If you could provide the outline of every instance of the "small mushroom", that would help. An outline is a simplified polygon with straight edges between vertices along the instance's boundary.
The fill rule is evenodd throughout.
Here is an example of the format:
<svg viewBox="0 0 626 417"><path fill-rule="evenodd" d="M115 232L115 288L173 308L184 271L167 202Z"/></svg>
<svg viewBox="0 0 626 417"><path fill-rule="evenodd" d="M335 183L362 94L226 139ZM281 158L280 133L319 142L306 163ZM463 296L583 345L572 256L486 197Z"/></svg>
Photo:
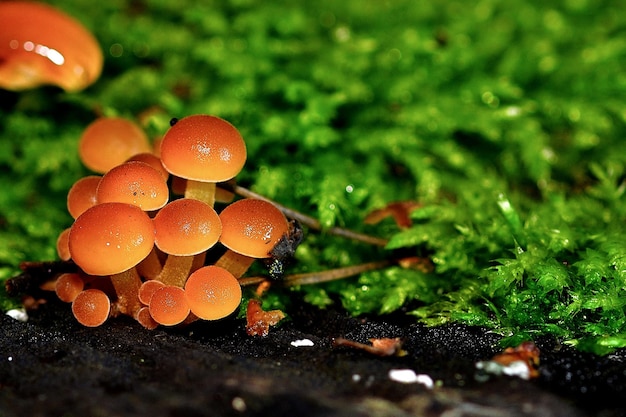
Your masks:
<svg viewBox="0 0 626 417"><path fill-rule="evenodd" d="M79 273L65 273L60 275L57 279L55 283L55 292L60 300L69 303L74 301L80 292L81 293L84 289L85 285L83 280Z"/></svg>
<svg viewBox="0 0 626 417"><path fill-rule="evenodd" d="M163 166L160 157L152 153L144 152L132 156L125 162L134 161L138 161L143 162L148 164L158 171L163 177L166 182L169 178L169 173Z"/></svg>
<svg viewBox="0 0 626 417"><path fill-rule="evenodd" d="M163 282L153 279L147 280L142 283L138 291L138 297L141 303L147 306L150 304L150 301L155 291L166 285L162 283Z"/></svg>
<svg viewBox="0 0 626 417"><path fill-rule="evenodd" d="M228 271L220 267L214 266L205 266L192 273L187 281L185 285L185 294L187 301L192 313L200 319L209 320L215 320L223 318L234 312L240 304L242 297L242 291L237 279Z"/></svg>
<svg viewBox="0 0 626 417"><path fill-rule="evenodd" d="M103 55L97 40L82 24L70 16L51 6L42 3L21 1L0 2L0 87L9 90L22 90L45 85L55 85L69 92L82 90L94 82L101 74L103 63Z"/></svg>
<svg viewBox="0 0 626 417"><path fill-rule="evenodd" d="M72 186L68 192L67 199L67 209L71 216L75 219L81 214L89 208L97 204L96 195L96 191L101 178L101 176L91 175L78 179Z"/></svg>
<svg viewBox="0 0 626 417"><path fill-rule="evenodd" d="M184 289L176 286L166 285L155 291L150 300L149 311L152 318L159 324L167 326L171 326L182 323L188 316L191 311L186 298Z"/></svg>
<svg viewBox="0 0 626 417"><path fill-rule="evenodd" d="M171 202L161 209L153 219L155 230L155 245L168 256L162 271L156 278L166 284L183 287L191 271L196 257L201 257L200 264L204 263L205 252L216 244L222 231L221 221L214 209L206 203L195 199L183 198Z"/></svg>
<svg viewBox="0 0 626 417"><path fill-rule="evenodd" d="M181 119L172 125L163 137L160 147L160 155L164 168L173 175L186 179L185 197L201 200L213 206L215 199L215 183L229 180L235 177L243 168L247 156L245 143L239 131L230 123L218 117L207 115L193 115Z"/></svg>
<svg viewBox="0 0 626 417"><path fill-rule="evenodd" d="M145 211L154 211L160 209L168 202L169 196L169 189L161 173L147 163L139 161L128 161L117 166L108 171L101 179L97 187L96 196L98 204L109 202L119 202L131 204L139 207Z"/></svg>
<svg viewBox="0 0 626 417"><path fill-rule="evenodd" d="M222 233L220 237L220 242L229 249L215 264L228 270L239 279L247 270L255 259L269 258L274 247L289 231L289 225L283 213L272 204L266 201L257 199L243 199L235 202L226 207L219 215L222 225Z"/></svg>
<svg viewBox="0 0 626 417"><path fill-rule="evenodd" d="M121 164L134 155L151 151L151 147L144 131L132 121L118 117L100 117L87 126L81 136L79 143L79 156L84 165L94 172L103 174Z"/></svg>
<svg viewBox="0 0 626 417"><path fill-rule="evenodd" d="M87 289L78 294L72 303L72 313L79 323L87 327L96 327L102 325L109 317L111 310L111 305L109 297L102 291L98 289Z"/></svg>
<svg viewBox="0 0 626 417"><path fill-rule="evenodd" d="M71 259L71 254L69 248L69 239L70 227L62 231L59 235L57 239L56 244L57 253L60 259L64 261L67 261Z"/></svg>
<svg viewBox="0 0 626 417"><path fill-rule="evenodd" d="M140 324L145 328L149 330L153 330L157 328L159 323L154 320L150 314L149 307L145 306L138 311L135 316L136 321Z"/></svg>
<svg viewBox="0 0 626 417"><path fill-rule="evenodd" d="M137 294L141 281L135 266L150 254L154 245L154 226L147 214L138 207L130 204L113 202L99 204L87 210L77 218L71 228L69 238L69 247L72 259L87 274L99 276L110 276L118 298L117 303L120 312L133 316L141 306Z"/></svg>

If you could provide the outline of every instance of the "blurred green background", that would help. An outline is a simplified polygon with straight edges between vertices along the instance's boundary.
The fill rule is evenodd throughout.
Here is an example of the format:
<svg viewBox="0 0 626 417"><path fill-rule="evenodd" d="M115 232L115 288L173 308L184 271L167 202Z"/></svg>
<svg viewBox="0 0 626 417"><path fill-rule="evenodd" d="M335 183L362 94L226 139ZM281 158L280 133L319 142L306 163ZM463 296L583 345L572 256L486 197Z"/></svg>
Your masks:
<svg viewBox="0 0 626 417"><path fill-rule="evenodd" d="M68 0L50 2L83 22L97 37L105 54L105 70L98 83L74 95L49 87L17 93L0 91L0 278L16 275L20 260L55 260L55 237L72 222L65 208L65 194L74 181L87 173L77 158L77 142L83 128L99 115L119 115L137 120L153 139L166 132L170 118L203 112L223 117L239 128L247 142L249 158L238 183L319 219L325 227L341 226L392 239L385 250L309 232L290 271L312 271L390 257L397 251L431 258L436 268L431 274L394 267L341 282L296 289L316 306L338 301L354 314L390 312L403 307L431 325L454 320L493 327L511 342L548 333L601 354L626 344L626 245L624 241L624 168L626 161L626 17L619 2L583 0L455 1L223 1L116 0L107 2ZM367 212L399 200L415 200L424 206L413 213L414 227L401 231L389 220L375 226L362 224Z"/></svg>

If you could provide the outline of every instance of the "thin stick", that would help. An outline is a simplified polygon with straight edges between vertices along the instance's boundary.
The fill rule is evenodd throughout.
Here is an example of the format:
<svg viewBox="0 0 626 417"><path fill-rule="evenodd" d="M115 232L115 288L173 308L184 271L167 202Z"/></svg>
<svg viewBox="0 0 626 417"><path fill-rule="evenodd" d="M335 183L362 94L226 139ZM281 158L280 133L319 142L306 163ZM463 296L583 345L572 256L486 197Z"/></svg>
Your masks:
<svg viewBox="0 0 626 417"><path fill-rule="evenodd" d="M392 265L393 261L386 260L372 262L351 266L316 272L287 275L284 279L275 282L283 286L310 285L342 279L354 276L368 271L380 269ZM258 276L238 279L241 286L255 285L267 280L267 277Z"/></svg>
<svg viewBox="0 0 626 417"><path fill-rule="evenodd" d="M338 227L334 227L327 229L323 229L321 223L316 219L292 209L286 207L270 199L241 186L235 184L221 183L217 185L221 188L226 189L246 198L252 198L264 200L271 203L284 213L286 217L294 219L313 230L320 231L369 244L379 246L387 246L388 240L364 234L347 229Z"/></svg>

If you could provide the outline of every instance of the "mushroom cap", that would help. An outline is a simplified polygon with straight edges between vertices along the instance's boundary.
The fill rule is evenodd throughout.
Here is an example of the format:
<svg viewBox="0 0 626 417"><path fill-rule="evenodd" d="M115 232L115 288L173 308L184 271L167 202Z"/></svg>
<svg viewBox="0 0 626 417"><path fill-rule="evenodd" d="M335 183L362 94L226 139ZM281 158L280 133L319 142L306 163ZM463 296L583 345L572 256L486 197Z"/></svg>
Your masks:
<svg viewBox="0 0 626 417"><path fill-rule="evenodd" d="M57 279L55 283L55 292L58 297L61 301L68 302L72 302L75 300L79 293L83 291L85 285L83 280L81 276L77 273L65 273L60 275Z"/></svg>
<svg viewBox="0 0 626 417"><path fill-rule="evenodd" d="M185 285L185 295L192 313L198 317L205 320L215 320L223 318L234 312L240 304L242 297L242 292L241 287L237 279L226 269L216 266L206 266L197 270L190 275Z"/></svg>
<svg viewBox="0 0 626 417"><path fill-rule="evenodd" d="M108 319L110 312L110 299L104 292L98 289L87 289L78 294L72 303L72 312L78 322L87 327L96 327L101 325Z"/></svg>
<svg viewBox="0 0 626 417"><path fill-rule="evenodd" d="M222 231L222 227L219 216L211 206L199 200L182 198L171 202L161 209L153 219L155 230L155 244L162 251L170 255L189 256L198 254L207 250L216 244Z"/></svg>
<svg viewBox="0 0 626 417"><path fill-rule="evenodd" d="M69 250L69 234L71 229L67 228L62 231L59 235L57 239L56 244L57 253L60 259L64 261L67 261L71 259L71 254Z"/></svg>
<svg viewBox="0 0 626 417"><path fill-rule="evenodd" d="M271 251L279 240L289 231L289 225L283 213L271 203L257 199L242 199L227 206L219 215L222 223L222 233L220 237L220 242L229 249L243 255L255 258L268 258Z"/></svg>
<svg viewBox="0 0 626 417"><path fill-rule="evenodd" d="M218 117L207 115L191 115L178 121L165 133L160 146L160 153L162 162L167 171L176 176L202 182L219 182L226 181L236 176L244 166L246 158L246 148L244 140L238 130L230 123Z"/></svg>
<svg viewBox="0 0 626 417"><path fill-rule="evenodd" d="M95 37L78 21L54 7L40 3L21 1L0 2L0 88L11 90L22 90L49 84L58 86L67 91L79 91L93 83L100 75L103 65L103 54Z"/></svg>
<svg viewBox="0 0 626 417"><path fill-rule="evenodd" d="M87 210L77 218L71 228L69 238L69 248L73 260L86 274L102 276L121 273L135 266L149 254L154 244L154 225L148 215L138 207L130 204L113 202L99 204Z"/></svg>
<svg viewBox="0 0 626 417"><path fill-rule="evenodd" d="M104 173L121 164L136 154L150 152L151 148L146 134L138 125L127 119L116 117L100 117L88 125L82 134L79 143L79 156L84 165L89 169L98 173Z"/></svg>
<svg viewBox="0 0 626 417"><path fill-rule="evenodd" d="M132 156L125 162L132 161L140 161L146 163L150 165L158 171L160 172L166 182L169 178L169 173L163 166L160 157L152 153L143 152Z"/></svg>
<svg viewBox="0 0 626 417"><path fill-rule="evenodd" d="M100 176L92 175L81 178L74 183L68 192L67 199L67 209L71 216L75 219L87 209L97 204L96 195L96 191L101 178Z"/></svg>
<svg viewBox="0 0 626 417"><path fill-rule="evenodd" d="M141 303L147 306L150 304L150 301L155 291L165 286L162 282L154 279L150 280L147 280L143 282L139 288L138 293L138 297Z"/></svg>
<svg viewBox="0 0 626 417"><path fill-rule="evenodd" d="M153 211L165 206L169 198L169 188L161 173L147 163L139 161L129 161L115 167L108 171L101 179L98 185L96 193L96 197L98 204L109 202L121 202L135 205L146 211Z"/></svg>
<svg viewBox="0 0 626 417"><path fill-rule="evenodd" d="M157 323L168 326L179 324L185 320L189 314L190 310L189 306L185 297L185 293L182 288L175 286L165 285L154 292L150 300L149 308L150 314Z"/></svg>

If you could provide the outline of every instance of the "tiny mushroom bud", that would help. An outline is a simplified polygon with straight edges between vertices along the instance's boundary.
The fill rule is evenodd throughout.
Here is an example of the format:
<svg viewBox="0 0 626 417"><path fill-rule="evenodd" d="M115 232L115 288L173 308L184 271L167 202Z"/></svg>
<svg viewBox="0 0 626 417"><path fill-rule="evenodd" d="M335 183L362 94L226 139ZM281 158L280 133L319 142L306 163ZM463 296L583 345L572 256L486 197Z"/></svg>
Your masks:
<svg viewBox="0 0 626 417"><path fill-rule="evenodd" d="M89 327L96 327L101 325L106 321L110 314L111 308L109 297L102 291L98 289L87 289L78 294L72 303L72 312L77 321L83 325Z"/></svg>
<svg viewBox="0 0 626 417"><path fill-rule="evenodd" d="M97 40L80 22L51 6L37 2L17 1L0 2L0 88L11 90L21 90L46 85L56 85L69 92L82 90L95 81L101 73L103 64L103 56Z"/></svg>
<svg viewBox="0 0 626 417"><path fill-rule="evenodd" d="M158 327L158 323L154 320L150 314L149 307L145 306L140 309L136 314L135 319L140 324L145 328L149 330L153 330Z"/></svg>
<svg viewBox="0 0 626 417"><path fill-rule="evenodd" d="M289 225L283 213L272 204L266 201L257 199L244 199L235 202L225 208L220 214L222 225L222 233L220 237L220 242L229 249L215 264L229 270L235 277L240 278L247 270L255 258L268 258L273 248L289 231Z"/></svg>
<svg viewBox="0 0 626 417"><path fill-rule="evenodd" d="M151 253L154 245L154 226L147 214L138 207L130 204L113 202L99 204L87 210L77 218L71 228L69 239L69 248L73 260L86 274L102 276L110 275L118 297L118 307L121 313L132 315L141 307L137 294L141 281L134 267Z"/></svg>
<svg viewBox="0 0 626 417"><path fill-rule="evenodd" d="M121 164L134 155L141 153L150 152L151 148L147 137L143 130L132 121L117 117L100 117L87 126L82 135L79 142L79 152L80 158L84 165L91 170L98 173L104 173Z"/></svg>
<svg viewBox="0 0 626 417"><path fill-rule="evenodd" d="M150 299L149 310L150 314L155 321L161 325L170 326L182 323L188 317L190 310L188 303L185 296L185 291L179 287L166 285L156 290Z"/></svg>
<svg viewBox="0 0 626 417"><path fill-rule="evenodd" d="M82 292L84 288L84 282L80 274L76 273L64 273L59 276L56 281L55 286L55 292L60 300L66 302L73 302L80 292Z"/></svg>
<svg viewBox="0 0 626 417"><path fill-rule="evenodd" d="M185 285L185 294L192 313L200 319L209 320L216 320L227 316L234 312L240 304L242 297L242 291L237 279L228 271L220 267L214 266L205 266L192 273L187 281Z"/></svg>
<svg viewBox="0 0 626 417"><path fill-rule="evenodd" d="M67 209L71 216L75 219L87 209L97 204L96 197L96 190L100 181L101 177L94 175L81 178L74 183L68 192L67 199Z"/></svg>
<svg viewBox="0 0 626 417"><path fill-rule="evenodd" d="M153 279L147 280L143 282L138 291L138 297L141 303L148 306L155 291L166 285L162 283L163 282Z"/></svg>
<svg viewBox="0 0 626 417"><path fill-rule="evenodd" d="M205 252L216 244L222 231L222 227L219 217L213 208L206 203L194 199L182 198L171 202L161 209L153 219L155 230L155 244L162 252L167 253L168 257L162 270L157 279L168 285L183 286L192 269L195 256L200 256L204 259Z"/></svg>
<svg viewBox="0 0 626 417"><path fill-rule="evenodd" d="M163 165L172 175L187 179L185 197L202 200L213 206L215 199L215 183L229 180L236 176L244 166L246 158L246 148L243 138L237 129L228 122L218 117L207 115L192 115L179 120L171 126L164 136L160 146L160 153Z"/></svg>

